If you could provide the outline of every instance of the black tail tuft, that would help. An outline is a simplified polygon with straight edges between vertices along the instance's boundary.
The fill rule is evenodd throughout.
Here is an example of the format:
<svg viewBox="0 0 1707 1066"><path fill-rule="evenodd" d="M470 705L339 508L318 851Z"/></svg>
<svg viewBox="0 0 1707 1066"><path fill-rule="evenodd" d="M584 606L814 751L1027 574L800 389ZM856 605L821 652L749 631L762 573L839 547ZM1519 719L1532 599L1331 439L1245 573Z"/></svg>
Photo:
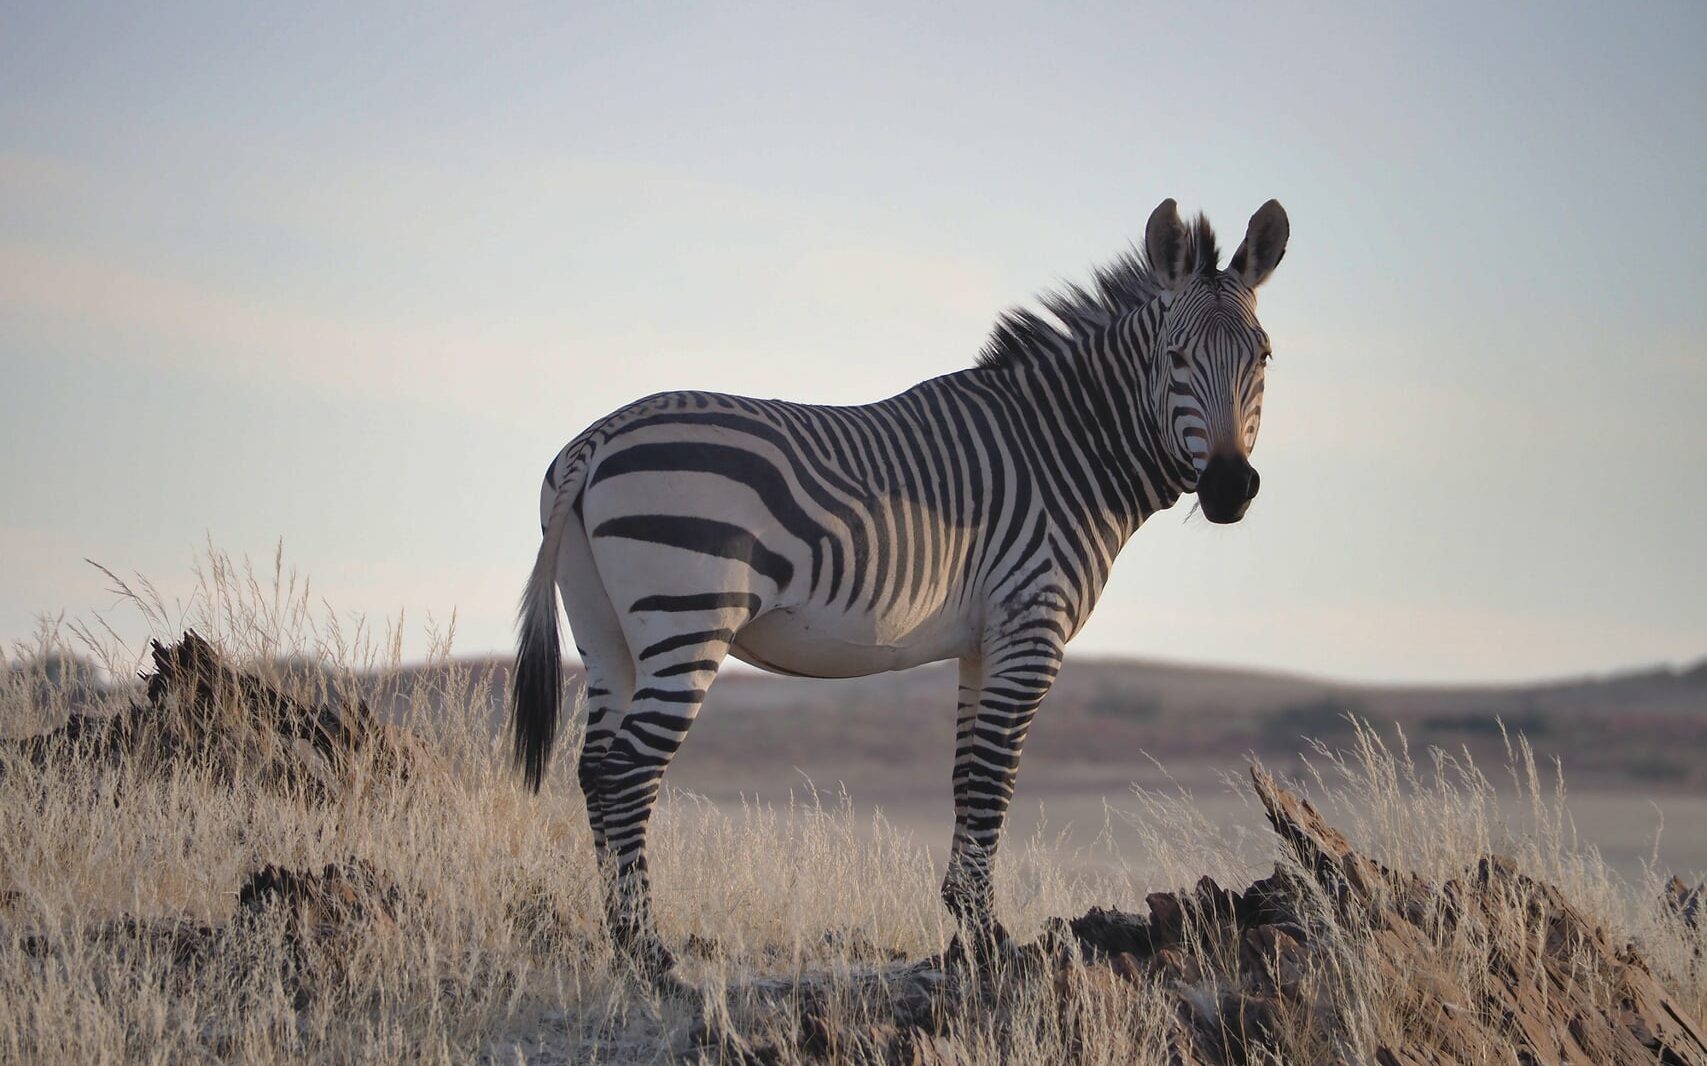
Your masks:
<svg viewBox="0 0 1707 1066"><path fill-rule="evenodd" d="M522 612L521 629L512 687L515 762L523 770L525 783L534 793L540 789L549 760L556 733L562 682L562 667L557 626L557 606L549 578L543 590L531 585Z"/></svg>

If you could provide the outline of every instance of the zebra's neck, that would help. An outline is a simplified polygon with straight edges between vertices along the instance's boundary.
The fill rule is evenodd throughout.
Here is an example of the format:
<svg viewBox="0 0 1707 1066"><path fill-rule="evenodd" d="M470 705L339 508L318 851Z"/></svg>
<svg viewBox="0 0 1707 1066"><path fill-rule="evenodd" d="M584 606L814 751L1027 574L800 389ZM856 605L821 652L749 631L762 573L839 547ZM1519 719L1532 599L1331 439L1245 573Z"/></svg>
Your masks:
<svg viewBox="0 0 1707 1066"><path fill-rule="evenodd" d="M1060 346L1011 369L990 372L987 379L1015 408L1030 438L1034 477L1042 484L1052 487L1060 505L1091 523L1102 524L1121 544L1153 513L1171 507L1183 493L1188 470L1167 446L1158 414L1158 391L1167 385L1153 376L1167 373L1150 358L1150 344L1163 308L1156 303L1111 321L1104 330L1081 337L1062 337Z"/></svg>

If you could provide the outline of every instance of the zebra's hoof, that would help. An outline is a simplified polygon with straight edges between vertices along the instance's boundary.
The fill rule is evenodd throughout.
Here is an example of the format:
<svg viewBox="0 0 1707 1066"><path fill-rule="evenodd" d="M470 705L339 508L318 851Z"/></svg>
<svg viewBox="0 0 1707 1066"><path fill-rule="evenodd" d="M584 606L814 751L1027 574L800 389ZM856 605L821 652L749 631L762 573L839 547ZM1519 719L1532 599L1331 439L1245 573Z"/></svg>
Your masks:
<svg viewBox="0 0 1707 1066"><path fill-rule="evenodd" d="M654 938L626 946L619 950L619 957L628 963L641 978L656 984L668 977L677 964L674 955Z"/></svg>
<svg viewBox="0 0 1707 1066"><path fill-rule="evenodd" d="M651 975L650 980L651 988L661 996L697 1007L702 1004L702 996L698 990L672 974L667 972Z"/></svg>
<svg viewBox="0 0 1707 1066"><path fill-rule="evenodd" d="M961 967L973 965L981 969L986 969L1014 956L1016 949L1012 939L1000 923L991 922L987 927L971 930L964 928L953 938L943 960L948 966Z"/></svg>

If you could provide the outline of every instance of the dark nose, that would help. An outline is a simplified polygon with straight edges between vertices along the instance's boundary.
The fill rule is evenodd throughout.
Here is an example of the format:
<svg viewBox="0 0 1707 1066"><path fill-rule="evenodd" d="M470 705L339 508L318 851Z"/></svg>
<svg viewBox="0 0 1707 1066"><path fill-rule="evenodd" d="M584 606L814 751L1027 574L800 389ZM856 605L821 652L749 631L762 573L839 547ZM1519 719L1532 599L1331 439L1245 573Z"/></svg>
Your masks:
<svg viewBox="0 0 1707 1066"><path fill-rule="evenodd" d="M1257 472L1243 456L1235 454L1218 454L1211 458L1199 479L1197 491L1202 512L1211 522L1224 523L1237 521L1242 516L1249 501L1255 497L1260 486L1260 478Z"/></svg>
<svg viewBox="0 0 1707 1066"><path fill-rule="evenodd" d="M1244 456L1234 455L1215 455L1207 465L1202 479L1213 493L1231 501L1248 501L1256 497L1260 484L1260 475Z"/></svg>

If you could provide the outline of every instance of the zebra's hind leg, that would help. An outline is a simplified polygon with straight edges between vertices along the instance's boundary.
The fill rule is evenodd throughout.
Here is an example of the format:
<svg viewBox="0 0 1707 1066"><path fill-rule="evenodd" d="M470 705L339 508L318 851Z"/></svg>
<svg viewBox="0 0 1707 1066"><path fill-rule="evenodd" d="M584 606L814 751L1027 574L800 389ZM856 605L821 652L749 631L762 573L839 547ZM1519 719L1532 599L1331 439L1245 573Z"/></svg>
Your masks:
<svg viewBox="0 0 1707 1066"><path fill-rule="evenodd" d="M610 876L602 797L599 785L599 765L615 736L617 726L630 701L634 686L633 658L617 612L595 566L584 529L577 521L564 530L556 578L578 652L586 671L584 698L586 718L577 774L586 805L599 871L607 881Z"/></svg>
<svg viewBox="0 0 1707 1066"><path fill-rule="evenodd" d="M956 824L941 895L961 929L962 945L983 959L999 952L1008 940L994 913L993 865L1013 793L1022 748L1035 712L1055 679L1062 659L1062 635L1059 627L1041 624L987 640L983 656L961 660L958 728L953 784Z"/></svg>
<svg viewBox="0 0 1707 1066"><path fill-rule="evenodd" d="M598 767L598 785L607 846L614 869L606 891L607 922L617 947L645 973L658 977L674 966L674 959L661 943L651 907L647 852L648 827L667 766L685 738L725 656L734 630L728 626L711 625L635 643L635 687L632 698Z"/></svg>
<svg viewBox="0 0 1707 1066"><path fill-rule="evenodd" d="M585 800L600 876L608 881L612 874L605 823L604 800L600 784L601 764L616 734L616 727L630 701L634 686L634 673L628 651L617 630L618 639L614 647L603 641L590 648L578 645L577 650L586 668L585 706L586 722L582 747L577 766L577 776Z"/></svg>

